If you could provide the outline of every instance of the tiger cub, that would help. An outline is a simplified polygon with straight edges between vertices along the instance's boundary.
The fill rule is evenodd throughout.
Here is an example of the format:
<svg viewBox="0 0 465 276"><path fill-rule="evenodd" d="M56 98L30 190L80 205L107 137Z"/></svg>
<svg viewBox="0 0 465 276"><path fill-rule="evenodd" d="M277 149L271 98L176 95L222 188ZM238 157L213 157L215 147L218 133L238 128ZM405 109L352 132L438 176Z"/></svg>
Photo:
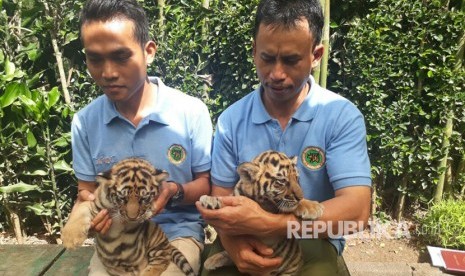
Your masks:
<svg viewBox="0 0 465 276"><path fill-rule="evenodd" d="M308 200L303 198L303 193L298 181L297 161L297 157L289 158L284 154L276 151L265 151L254 158L253 162L246 162L239 165L237 169L240 178L234 189L234 196L245 196L254 200L265 210L272 213L291 213L304 220L310 220L315 219L321 216L323 212L323 206L317 202ZM297 240L277 237L278 238L266 239L258 237L263 242L272 248L274 253L273 257L283 257L283 262L280 267L274 271L269 275L298 275L303 263L302 257L302 253ZM227 265L233 264L227 252L223 251L210 257L205 261L204 266L206 269L211 270ZM222 207L222 203L218 198L209 196L202 196L200 199L202 206L209 209L218 209Z"/></svg>
<svg viewBox="0 0 465 276"><path fill-rule="evenodd" d="M152 215L151 206L154 199L160 192L161 182L168 177L168 173L154 168L149 162L138 158L128 158L117 163L109 170L96 176L98 187L95 192L95 200L82 202L74 208L62 232L61 238L65 247L71 249L82 244L88 235L91 221L100 210L107 209L112 219L112 224L108 232L104 235L97 234L95 238L95 249L100 260L110 275L160 275L168 266L170 262L174 262L186 275L196 275L184 256L178 249L171 245L161 228L150 219Z"/></svg>

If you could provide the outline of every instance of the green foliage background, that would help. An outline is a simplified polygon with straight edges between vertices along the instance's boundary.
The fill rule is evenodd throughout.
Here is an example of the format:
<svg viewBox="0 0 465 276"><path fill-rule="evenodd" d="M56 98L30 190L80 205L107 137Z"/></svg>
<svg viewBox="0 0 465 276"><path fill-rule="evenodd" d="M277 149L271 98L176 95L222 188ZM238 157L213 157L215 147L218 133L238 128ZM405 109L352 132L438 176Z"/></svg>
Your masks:
<svg viewBox="0 0 465 276"><path fill-rule="evenodd" d="M452 176L460 173L457 168L464 153L464 128L465 66L456 67L457 62L463 64L463 60L457 60L459 41L464 32L465 18L463 12L446 6L440 1L401 1L381 0L366 16L354 19L349 24L350 28L345 37L344 50L339 56L343 65L339 73L340 78L336 82L343 92L355 102L365 116L367 123L368 141L376 186L381 194L398 191L407 195L409 199L423 203L430 201L434 192L439 173L447 168L438 168L438 160L444 156L445 151L443 147L444 131L448 114L453 113L454 125L450 148L451 152L450 165L453 170ZM451 188L450 193L458 196L464 182L456 181ZM384 202L391 206L393 202Z"/></svg>
<svg viewBox="0 0 465 276"><path fill-rule="evenodd" d="M376 200L381 211L392 211L389 206L396 206L396 200L405 194L409 206L427 207L435 190L439 173L448 168L439 168L439 161L443 155L444 125L448 114L453 114L454 130L450 143L450 167L449 194L458 197L463 196L464 184L460 160L465 160L464 137L465 112L463 107L465 75L463 61L459 62L459 40L464 35L465 21L462 1L455 0L444 3L440 1L366 0L332 0L331 5L331 51L328 80L329 88L349 98L362 110L367 122L369 150L376 192L380 195ZM71 207L76 194L76 181L71 168L70 139L70 124L73 114L100 94L86 72L85 61L78 35L78 15L83 1L18 0L0 0L0 153L0 230L20 229L18 235L44 230L53 236L58 233ZM252 90L258 84L252 60L252 40L251 33L255 8L259 0L211 0L209 8L204 8L200 0L169 0L164 7L159 7L156 1L141 1L149 16L152 35L158 45L156 59L149 71L151 75L159 76L169 85L202 99L210 109L213 121L228 106ZM60 79L59 64L63 66L65 83ZM70 96L70 103L65 102L65 88ZM58 47L58 56L53 47L54 41Z"/></svg>
<svg viewBox="0 0 465 276"><path fill-rule="evenodd" d="M421 224L421 228L419 229L426 243L434 246L438 246L463 250L465 250L465 216L462 215L465 213L465 201L445 200L438 204L433 206L425 216L420 218Z"/></svg>

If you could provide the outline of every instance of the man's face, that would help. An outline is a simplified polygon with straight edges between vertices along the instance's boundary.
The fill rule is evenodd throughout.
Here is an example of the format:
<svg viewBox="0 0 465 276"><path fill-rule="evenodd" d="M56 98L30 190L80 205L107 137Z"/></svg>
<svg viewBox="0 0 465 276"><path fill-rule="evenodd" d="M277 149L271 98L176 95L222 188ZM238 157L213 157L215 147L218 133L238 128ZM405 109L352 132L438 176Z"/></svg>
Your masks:
<svg viewBox="0 0 465 276"><path fill-rule="evenodd" d="M116 102L126 101L142 89L147 76L146 67L153 59L156 49L154 42L149 42L142 48L139 42L135 39L134 32L134 23L124 18L117 18L107 21L91 21L84 24L81 29L81 34L86 56L87 67L92 77L97 84L110 99Z"/></svg>
<svg viewBox="0 0 465 276"><path fill-rule="evenodd" d="M272 26L261 24L254 42L254 49L253 54L258 76L264 89L264 97L269 100L278 102L296 99L304 87L311 73L313 67L317 65L324 49L320 45L314 48L313 39L306 20L300 20L293 28L287 29L280 26Z"/></svg>

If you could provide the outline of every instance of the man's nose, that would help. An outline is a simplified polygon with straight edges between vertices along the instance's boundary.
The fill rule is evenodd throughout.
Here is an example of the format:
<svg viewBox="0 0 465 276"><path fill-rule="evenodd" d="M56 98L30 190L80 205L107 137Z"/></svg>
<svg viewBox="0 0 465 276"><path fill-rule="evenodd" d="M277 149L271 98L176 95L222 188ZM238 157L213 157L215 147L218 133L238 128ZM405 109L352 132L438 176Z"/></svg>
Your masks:
<svg viewBox="0 0 465 276"><path fill-rule="evenodd" d="M118 75L118 73L112 61L106 61L103 66L102 71L102 77L106 79L112 79L117 77Z"/></svg>
<svg viewBox="0 0 465 276"><path fill-rule="evenodd" d="M286 74L284 68L284 67L281 62L276 62L273 66L271 70L270 77L273 81L278 81L283 80L286 78Z"/></svg>

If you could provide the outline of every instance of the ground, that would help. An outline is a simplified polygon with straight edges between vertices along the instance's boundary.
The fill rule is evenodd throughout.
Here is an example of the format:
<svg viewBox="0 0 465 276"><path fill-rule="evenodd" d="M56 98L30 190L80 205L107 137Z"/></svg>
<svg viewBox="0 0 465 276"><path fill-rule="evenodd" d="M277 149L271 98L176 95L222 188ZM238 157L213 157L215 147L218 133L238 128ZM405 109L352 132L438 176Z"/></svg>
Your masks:
<svg viewBox="0 0 465 276"><path fill-rule="evenodd" d="M384 240L366 240L348 241L344 254L345 261L366 262L395 262L418 263L431 262L425 247L421 247L414 241L406 239L396 239Z"/></svg>
<svg viewBox="0 0 465 276"><path fill-rule="evenodd" d="M409 221L395 222L396 221L380 222L375 222L371 221L368 229L363 232L346 237L346 245L344 253L344 257L347 261L364 262L395 262L420 263L431 262L425 245L416 235L417 226L413 223Z"/></svg>
<svg viewBox="0 0 465 276"><path fill-rule="evenodd" d="M426 250L426 246L419 241L415 234L416 225L408 221L399 222L391 221L382 222L376 221L371 221L370 226L366 231L349 236L346 236L346 245L344 253L344 257L347 261L364 262L394 262L421 263L430 262L429 256ZM48 243L46 239L37 235L26 237L25 243L30 244L44 244ZM11 234L5 233L0 233L0 244L17 244L16 240Z"/></svg>

